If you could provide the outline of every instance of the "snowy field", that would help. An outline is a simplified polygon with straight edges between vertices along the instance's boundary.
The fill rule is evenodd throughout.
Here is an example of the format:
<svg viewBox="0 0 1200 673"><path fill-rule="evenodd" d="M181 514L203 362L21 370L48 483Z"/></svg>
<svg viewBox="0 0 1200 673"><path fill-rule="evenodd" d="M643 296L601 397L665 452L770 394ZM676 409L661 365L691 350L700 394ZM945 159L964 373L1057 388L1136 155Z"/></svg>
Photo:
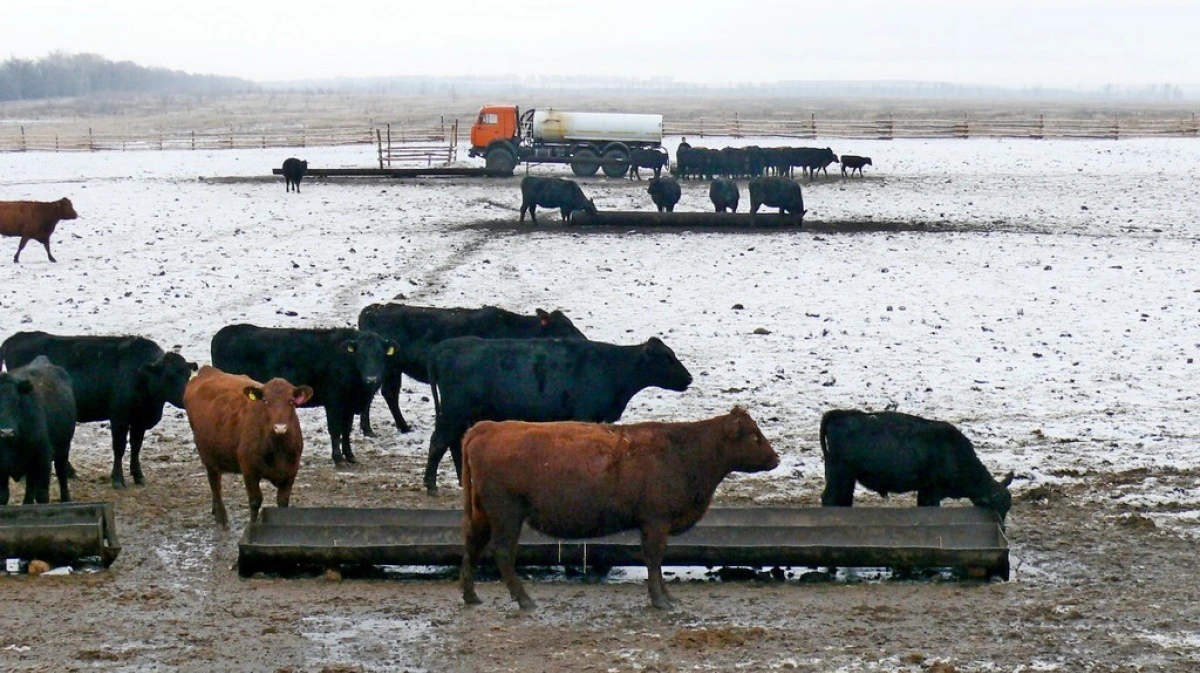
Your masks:
<svg viewBox="0 0 1200 673"><path fill-rule="evenodd" d="M65 334L142 334L205 364L210 337L225 324L247 321L266 326L352 326L362 306L392 299L442 307L494 305L518 311L562 308L591 339L631 345L657 335L676 351L697 382L682 395L651 388L635 397L622 420L691 420L746 405L783 457L783 467L769 474L737 477L728 488L749 487L757 501L817 502L823 478L817 440L818 418L833 407L899 410L955 422L973 441L993 473L1017 471L1016 490L1149 466L1191 468L1200 462L1196 428L1200 309L1200 143L1187 140L1061 141L1002 140L792 141L874 157L864 180L832 176L804 186L809 222L888 222L930 225L931 230L845 234L801 230L592 232L560 225L551 210L537 229L516 227L519 179L304 181L301 194L286 194L269 172L291 154L316 167L371 166L373 147L248 151L0 155L0 199L72 200L81 219L61 223L52 242L59 262L51 265L36 242L12 265L17 239L0 239L0 334L36 329ZM407 452L422 461L433 419L426 386L407 381L400 403L417 432L396 434L378 397L373 412L380 439L352 438L371 452ZM1190 536L1199 533L1200 490L1155 489L1155 483L1126 483L1109 494ZM580 181L601 210L651 209L643 184L602 177ZM311 455L328 456L322 412L302 413ZM147 453L164 435L191 439L182 412L171 409L148 440ZM707 183L685 182L680 210L707 210ZM693 145L788 144L780 139L688 138ZM97 428L77 434L76 453L90 441L102 452L108 437ZM454 479L447 459L439 473L444 486ZM508 219L513 227L474 225ZM416 472L396 479L417 483Z"/></svg>

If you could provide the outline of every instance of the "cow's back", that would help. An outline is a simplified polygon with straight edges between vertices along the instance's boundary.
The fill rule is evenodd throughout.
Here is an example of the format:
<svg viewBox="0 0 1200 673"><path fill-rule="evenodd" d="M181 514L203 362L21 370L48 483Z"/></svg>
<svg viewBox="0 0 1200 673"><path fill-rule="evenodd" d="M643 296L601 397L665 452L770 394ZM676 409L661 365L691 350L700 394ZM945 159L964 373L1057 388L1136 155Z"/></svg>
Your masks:
<svg viewBox="0 0 1200 673"><path fill-rule="evenodd" d="M204 366L187 384L184 399L186 412L197 449L204 463L213 465L223 472L238 472L238 447L241 441L244 426L251 422L255 406L246 399L244 389L248 386L262 387L260 383L247 376L230 374L212 366Z"/></svg>
<svg viewBox="0 0 1200 673"><path fill-rule="evenodd" d="M39 355L44 355L54 364L63 368L69 374L76 406L78 423L110 419L115 409L135 405L137 393L138 368L162 358L164 351L152 340L137 336L62 336L39 332L20 332L9 337L0 348L5 365L10 368L22 366L31 362Z"/></svg>
<svg viewBox="0 0 1200 673"><path fill-rule="evenodd" d="M357 377L341 360L340 345L343 341L354 339L355 330L347 328L308 329L269 328L246 324L225 326L214 335L210 347L213 366L227 373L244 374L257 381L265 381L276 377L314 388L314 394L304 407L323 406L333 390L347 383L340 379Z"/></svg>

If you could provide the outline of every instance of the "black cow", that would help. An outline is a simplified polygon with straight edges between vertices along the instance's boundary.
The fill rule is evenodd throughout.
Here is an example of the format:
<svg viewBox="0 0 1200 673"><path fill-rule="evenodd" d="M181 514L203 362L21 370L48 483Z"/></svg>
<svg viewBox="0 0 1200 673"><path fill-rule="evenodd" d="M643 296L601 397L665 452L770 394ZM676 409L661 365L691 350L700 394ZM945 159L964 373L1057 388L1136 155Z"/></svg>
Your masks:
<svg viewBox="0 0 1200 673"><path fill-rule="evenodd" d="M461 337L440 342L430 353L429 372L436 416L424 482L430 492L436 491L437 467L449 447L457 472L461 477L461 443L464 432L480 420L565 421L570 420L611 423L619 419L631 398L644 388L653 386L681 392L691 384L692 376L663 342L655 337L640 345L622 346L584 340L548 339L486 340L475 337Z"/></svg>
<svg viewBox="0 0 1200 673"><path fill-rule="evenodd" d="M166 352L152 340L137 336L60 336L39 332L18 332L0 344L0 359L10 369L28 364L40 354L65 369L71 378L78 422L110 421L114 462L111 475L113 488L126 487L122 464L127 442L130 450L130 472L136 485L146 483L140 464L140 453L146 431L158 424L162 417L164 403L169 402L178 408L183 409L183 391L198 365L187 361L178 353Z"/></svg>
<svg viewBox="0 0 1200 673"><path fill-rule="evenodd" d="M560 208L562 221L568 221L573 211L582 210L594 216L598 212L592 200L585 197L581 188L574 181L563 178L549 178L526 176L521 182L522 205L520 211L520 221L524 222L525 212L529 212L532 221L536 225L536 207Z"/></svg>
<svg viewBox="0 0 1200 673"><path fill-rule="evenodd" d="M26 487L23 504L48 504L51 465L52 461L59 481L60 501L69 503L68 476L69 451L75 430L76 412L70 377L66 370L53 364L44 356L39 356L29 364L0 374L0 505L7 505L10 497L8 481L26 479Z"/></svg>
<svg viewBox="0 0 1200 673"><path fill-rule="evenodd" d="M656 178L660 177L663 166L669 166L669 157L666 150L660 147L656 149L642 148L636 148L630 151L630 168L629 175L630 179L641 179L639 169L644 168L652 169Z"/></svg>
<svg viewBox="0 0 1200 673"><path fill-rule="evenodd" d="M726 178L719 178L712 181L709 192L709 197L713 204L716 212L724 212L728 209L731 212L736 212L740 197L740 193L737 184L734 180Z"/></svg>
<svg viewBox="0 0 1200 673"><path fill-rule="evenodd" d="M847 174L847 168L851 177L857 169L860 177L863 177L863 171L862 170L865 165L872 165L871 157L867 157L852 155L842 155L841 160L841 173L844 178Z"/></svg>
<svg viewBox="0 0 1200 673"><path fill-rule="evenodd" d="M681 197L681 189L679 184L674 178L668 176L664 177L656 177L649 180L647 191L660 214L664 211L672 212Z"/></svg>
<svg viewBox="0 0 1200 673"><path fill-rule="evenodd" d="M228 373L243 374L261 382L281 377L299 386L308 385L315 391L303 407L324 407L332 445L332 459L337 464L357 462L349 444L354 415L368 404L383 380L387 360L396 356L397 348L393 342L372 332L346 328L267 328L245 323L222 327L211 340L212 365Z"/></svg>
<svg viewBox="0 0 1200 673"><path fill-rule="evenodd" d="M896 412L869 413L855 410L831 410L822 417L820 428L820 443L825 466L826 483L822 496L822 506L851 506L856 483L885 496L890 493L917 492L918 506L938 506L944 498L968 498L977 506L994 510L1003 522L1011 506L1012 497L1008 488L1013 478L1011 471L1002 482L997 482L979 460L970 441L951 424Z"/></svg>
<svg viewBox="0 0 1200 673"><path fill-rule="evenodd" d="M802 194L800 185L793 180L783 177L761 177L750 180L749 191L751 204L750 213L756 214L760 206L779 207L781 217L785 212L798 215L801 222L805 213Z"/></svg>
<svg viewBox="0 0 1200 673"><path fill-rule="evenodd" d="M282 167L282 172L285 178L287 191L291 192L293 185L298 194L300 183L307 171L307 162L291 157L284 161Z"/></svg>
<svg viewBox="0 0 1200 673"><path fill-rule="evenodd" d="M816 171L824 171L827 177L827 166L832 163L838 163L838 158L829 147L823 148L816 148L803 147L791 149L791 165L801 167L803 172L809 176L810 181L816 178Z"/></svg>
<svg viewBox="0 0 1200 673"><path fill-rule="evenodd" d="M398 405L402 374L424 383L428 383L427 365L429 354L434 345L446 339L464 336L477 336L483 338L585 338L565 314L557 310L550 312L538 309L535 315L527 316L490 306L478 308L432 308L391 303L369 305L359 313L358 328L378 334L397 344L398 351L395 357L388 359L381 390L398 429L406 433L412 428L405 420ZM368 404L361 412L360 423L364 435L372 436Z"/></svg>

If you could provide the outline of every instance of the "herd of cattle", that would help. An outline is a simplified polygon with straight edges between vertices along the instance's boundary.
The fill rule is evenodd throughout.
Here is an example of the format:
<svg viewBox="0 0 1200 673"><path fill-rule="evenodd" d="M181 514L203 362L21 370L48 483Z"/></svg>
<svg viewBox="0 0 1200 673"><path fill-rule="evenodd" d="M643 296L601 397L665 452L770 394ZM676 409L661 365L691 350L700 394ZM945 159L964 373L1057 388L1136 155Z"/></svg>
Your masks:
<svg viewBox="0 0 1200 673"><path fill-rule="evenodd" d="M297 408L324 407L333 464L357 463L350 439L356 414L364 436L374 436L369 407L380 392L400 433L412 431L398 404L403 376L430 385L435 418L423 480L427 491L436 492L438 467L449 450L464 494L463 599L475 603L474 567L489 542L511 595L524 609L534 606L515 574L514 557L522 524L561 538L595 537L635 528L641 530L652 604L661 608L672 604L660 572L667 536L687 530L703 516L719 483L730 473L772 470L780 459L744 408L703 421L615 425L633 396L650 386L680 392L691 386L692 376L670 347L656 336L637 344L619 345L590 340L559 310L523 315L498 308L434 308L391 303L369 305L360 311L356 328L278 328L236 323L219 329L210 340L211 365L200 366L142 336L55 335L36 331L11 333L0 347L0 504L8 505L10 480L26 480L24 504L49 502L51 471L57 476L61 501L69 501L70 449L77 423L108 421L112 437L112 487L125 488L124 453L135 485L146 483L139 457L146 432L161 421L166 403L185 410L212 495L212 515L221 526L229 526L221 488L222 474L241 474L253 523L263 503L262 479L277 487L276 505L288 506L304 446ZM851 506L856 484L883 494L917 491L919 506L937 506L945 498L966 498L1004 518L1011 506L1010 475L998 482L978 459L970 441L950 424L898 413L832 410L821 419L819 438L825 469L824 506ZM522 209L534 217L537 206L594 212L595 207L569 179L528 177L521 181ZM24 202L0 205L0 225L9 227L12 207L40 226L19 229L23 241L40 240L49 252L49 234L57 220L77 217L68 199L37 209ZM803 215L799 184L781 175L755 177L749 184L753 212L762 204ZM736 208L739 194L733 179L716 177L709 191L715 208ZM679 198L678 182L661 175L649 184L656 206L669 210Z"/></svg>

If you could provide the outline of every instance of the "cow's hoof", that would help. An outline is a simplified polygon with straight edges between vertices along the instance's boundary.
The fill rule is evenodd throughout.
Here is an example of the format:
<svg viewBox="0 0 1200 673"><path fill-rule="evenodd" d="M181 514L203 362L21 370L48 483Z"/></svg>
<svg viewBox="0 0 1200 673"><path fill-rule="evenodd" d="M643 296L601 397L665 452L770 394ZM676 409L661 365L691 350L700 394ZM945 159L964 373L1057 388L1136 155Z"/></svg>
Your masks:
<svg viewBox="0 0 1200 673"><path fill-rule="evenodd" d="M122 490L126 489L126 483L122 480L113 480L112 484L113 490Z"/></svg>
<svg viewBox="0 0 1200 673"><path fill-rule="evenodd" d="M135 485L144 486L145 484L145 480L144 476L140 475L134 475L134 481Z"/></svg>
<svg viewBox="0 0 1200 673"><path fill-rule="evenodd" d="M533 600L528 598L518 599L520 610L526 612L532 611L536 609L537 605Z"/></svg>
<svg viewBox="0 0 1200 673"><path fill-rule="evenodd" d="M372 438L378 437L378 435L373 429L369 428L361 428L362 436Z"/></svg>
<svg viewBox="0 0 1200 673"><path fill-rule="evenodd" d="M463 599L465 604L472 605L478 605L483 603L476 593L472 593L470 594L464 594Z"/></svg>
<svg viewBox="0 0 1200 673"><path fill-rule="evenodd" d="M399 431L402 433L409 433L413 431L412 426L406 423L397 426Z"/></svg>
<svg viewBox="0 0 1200 673"><path fill-rule="evenodd" d="M346 463L351 464L356 464L357 460L355 456L351 454L347 453L348 454L344 454L344 459Z"/></svg>

